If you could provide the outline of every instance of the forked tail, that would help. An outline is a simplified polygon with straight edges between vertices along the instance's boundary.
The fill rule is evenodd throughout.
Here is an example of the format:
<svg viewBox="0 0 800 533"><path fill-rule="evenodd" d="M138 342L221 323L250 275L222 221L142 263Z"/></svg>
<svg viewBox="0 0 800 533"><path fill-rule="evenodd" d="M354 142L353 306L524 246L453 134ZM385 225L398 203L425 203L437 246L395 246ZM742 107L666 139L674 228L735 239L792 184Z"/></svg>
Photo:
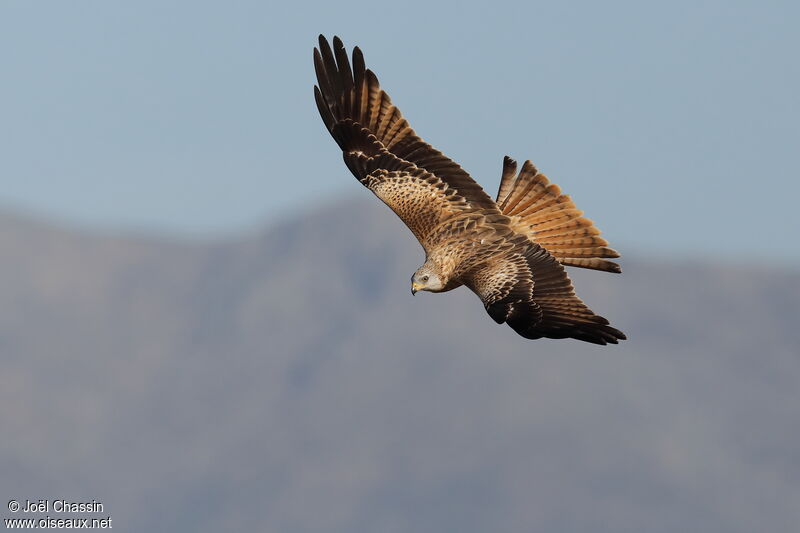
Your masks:
<svg viewBox="0 0 800 533"><path fill-rule="evenodd" d="M562 194L559 186L552 184L529 160L524 163L517 176L517 162L506 155L504 159L503 172L496 202L501 211L510 218L514 230L525 235L543 247L563 265L620 273L620 265L606 258L617 258L621 254L608 247L608 242L600 236L600 231L591 220L585 218L568 195Z"/></svg>

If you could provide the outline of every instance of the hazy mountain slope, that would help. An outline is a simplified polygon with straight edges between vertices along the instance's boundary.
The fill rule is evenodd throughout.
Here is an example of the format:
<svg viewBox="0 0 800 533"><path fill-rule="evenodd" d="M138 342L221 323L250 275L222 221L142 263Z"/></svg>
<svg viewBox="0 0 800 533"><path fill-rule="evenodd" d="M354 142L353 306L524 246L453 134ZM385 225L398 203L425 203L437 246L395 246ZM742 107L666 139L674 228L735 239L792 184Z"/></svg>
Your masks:
<svg viewBox="0 0 800 533"><path fill-rule="evenodd" d="M623 262L623 276L574 272L579 295L631 337L619 347L598 347L574 341L527 341L489 319L476 297L464 289L441 295L409 294L411 274L424 258L421 250L395 216L371 199L334 205L251 237L208 246L81 234L10 218L0 219L0 304L0 473L2 498L98 499L122 531L430 532L453 531L673 532L795 531L800 521L800 320L800 273L769 269L719 267L678 259L670 263L633 259Z"/></svg>

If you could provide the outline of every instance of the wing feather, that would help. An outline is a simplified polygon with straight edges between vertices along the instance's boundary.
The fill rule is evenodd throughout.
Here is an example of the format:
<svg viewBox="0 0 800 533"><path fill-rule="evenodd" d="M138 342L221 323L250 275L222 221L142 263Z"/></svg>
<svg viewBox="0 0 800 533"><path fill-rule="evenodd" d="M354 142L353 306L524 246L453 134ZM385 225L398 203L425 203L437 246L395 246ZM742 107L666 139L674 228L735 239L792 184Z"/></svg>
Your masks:
<svg viewBox="0 0 800 533"><path fill-rule="evenodd" d="M522 336L531 339L546 338L573 338L597 344L615 344L626 338L622 332L610 326L607 320L591 311L575 294L573 286L561 264L544 248L521 235L513 237L516 246L512 250L487 260L462 277L462 282L480 296L489 315L498 323L506 323Z"/></svg>
<svg viewBox="0 0 800 533"><path fill-rule="evenodd" d="M411 201L419 209L440 209L441 220L467 209L480 210L492 215L501 215L496 204L470 176L456 163L424 141L417 135L380 85L374 73L366 67L361 50L355 46L352 56L352 67L339 37L333 37L333 48L324 37L320 36L318 49L314 49L314 64L318 82L315 88L315 99L324 124L342 150L345 162L353 174L398 213L419 239L429 228L413 226L420 220L427 219L424 215L409 216L407 205L399 205L402 199L414 196L429 198L428 202ZM425 184L427 179L438 184L432 189ZM387 187L387 181L392 181L398 187ZM383 192L379 195L374 188L379 186Z"/></svg>
<svg viewBox="0 0 800 533"><path fill-rule="evenodd" d="M500 323L505 322L525 338L574 338L599 344L616 343L626 335L607 324L607 320L593 313L576 295L559 259L566 264L609 270L619 267L603 258L617 256L599 236L599 232L555 185L550 183L527 161L516 176L516 162L506 157L497 205L462 168L417 135L366 65L360 48L354 47L351 62L339 37L334 37L332 47L322 35L313 56L317 82L313 94L324 124L343 152L344 161L354 176L399 215L429 253L445 254L462 268L454 281L465 284L480 296L491 318ZM461 243L456 249L442 249L442 242Z"/></svg>

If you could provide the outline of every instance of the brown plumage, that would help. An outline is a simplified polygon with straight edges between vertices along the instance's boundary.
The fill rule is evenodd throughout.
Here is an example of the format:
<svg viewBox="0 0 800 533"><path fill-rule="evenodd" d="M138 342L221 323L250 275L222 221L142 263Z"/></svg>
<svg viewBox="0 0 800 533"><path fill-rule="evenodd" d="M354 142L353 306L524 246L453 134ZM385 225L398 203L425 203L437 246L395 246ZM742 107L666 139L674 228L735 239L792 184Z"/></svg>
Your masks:
<svg viewBox="0 0 800 533"><path fill-rule="evenodd" d="M599 236L600 232L589 219L584 218L568 195L562 194L559 187L551 183L530 161L526 161L517 176L515 160L505 156L502 177L496 201L502 212L510 217L512 229L528 236L543 247L564 265L601 270L617 273L621 272L619 264L602 258L618 258L620 253L607 247L609 242Z"/></svg>
<svg viewBox="0 0 800 533"><path fill-rule="evenodd" d="M334 36L332 48L322 35L314 52L314 62L318 83L314 88L315 99L324 124L342 150L344 161L356 178L394 211L412 231L425 250L426 261L412 277L412 291L446 292L464 284L480 297L489 315L498 323L506 323L525 338L574 338L598 344L616 343L626 335L609 325L606 319L593 313L575 294L563 265L619 272L618 264L604 259L618 257L588 219L582 218L574 203L527 161L517 176L515 162L506 156L498 199L494 200L456 163L418 137L381 87L374 73L366 68L360 48L353 49L352 66L340 39Z"/></svg>

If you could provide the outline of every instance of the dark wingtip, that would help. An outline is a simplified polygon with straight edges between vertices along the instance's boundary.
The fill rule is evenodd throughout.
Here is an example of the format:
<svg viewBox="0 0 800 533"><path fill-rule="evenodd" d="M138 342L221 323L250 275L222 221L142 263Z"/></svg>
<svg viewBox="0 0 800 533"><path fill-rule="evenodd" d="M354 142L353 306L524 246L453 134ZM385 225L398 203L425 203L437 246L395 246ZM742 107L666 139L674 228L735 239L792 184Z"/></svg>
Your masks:
<svg viewBox="0 0 800 533"><path fill-rule="evenodd" d="M623 340L627 340L626 335L621 331L611 326L606 326L602 328L601 332L607 341L614 344L618 344L618 341Z"/></svg>
<svg viewBox="0 0 800 533"><path fill-rule="evenodd" d="M352 51L353 69L354 77L356 84L359 84L363 79L366 70L364 57L362 52L358 46L355 46Z"/></svg>

